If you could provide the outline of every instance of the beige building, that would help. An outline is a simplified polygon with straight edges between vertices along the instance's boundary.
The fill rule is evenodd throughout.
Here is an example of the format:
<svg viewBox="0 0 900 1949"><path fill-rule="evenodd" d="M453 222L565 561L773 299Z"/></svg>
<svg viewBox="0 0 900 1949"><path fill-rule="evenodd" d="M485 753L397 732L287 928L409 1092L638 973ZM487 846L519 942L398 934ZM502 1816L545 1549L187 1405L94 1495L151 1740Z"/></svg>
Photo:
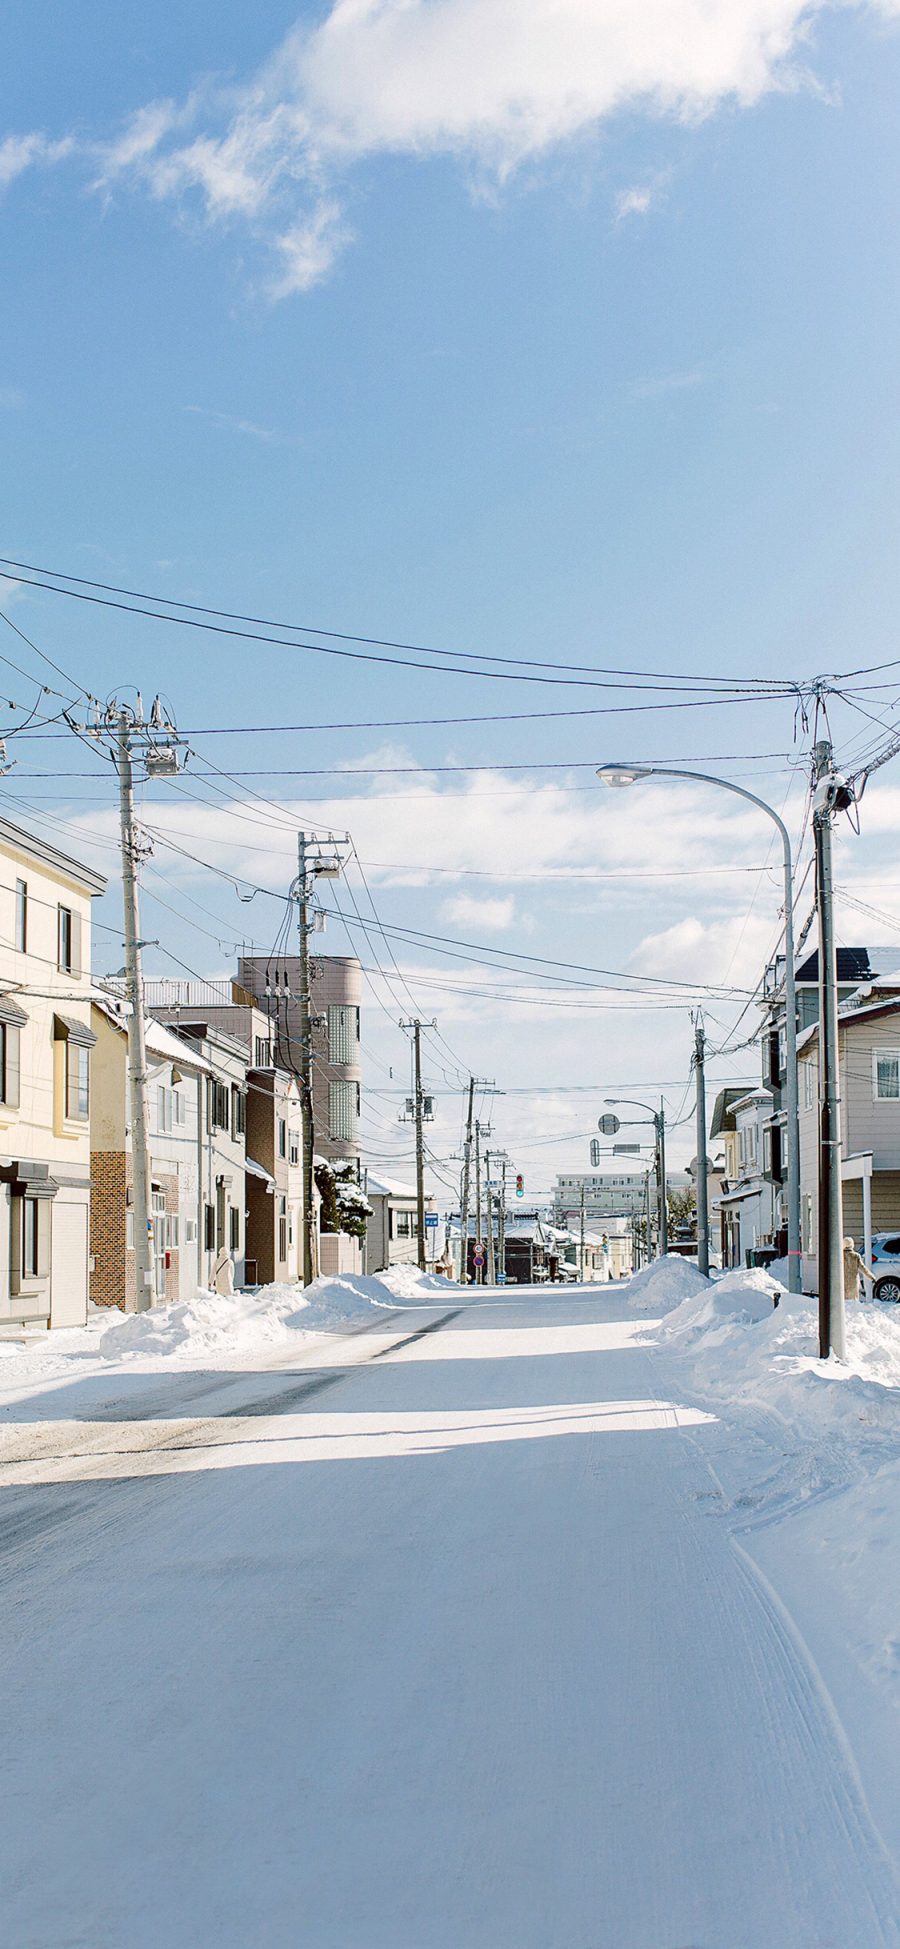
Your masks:
<svg viewBox="0 0 900 1949"><path fill-rule="evenodd" d="M868 985L840 1007L838 1023L843 1219L844 1232L855 1239L868 1263L873 1232L900 1231L900 981L885 980ZM818 1268L818 1185L819 1069L818 1024L803 1032L798 1043L801 1169L801 1235L804 1288L816 1291Z"/></svg>
<svg viewBox="0 0 900 1949"><path fill-rule="evenodd" d="M312 1011L313 1105L316 1156L359 1164L361 1091L360 1039L361 967L355 957L310 956L310 980ZM240 957L235 993L241 991L265 1011L271 1039L271 1061L289 1073L298 1074L300 1041L299 960L297 956L255 956Z"/></svg>
<svg viewBox="0 0 900 1949"><path fill-rule="evenodd" d="M0 1321L37 1322L66 1327L85 1323L87 1307L90 1193L90 1107L92 1032L90 996L91 901L106 889L104 876L70 858L45 841L0 818Z"/></svg>

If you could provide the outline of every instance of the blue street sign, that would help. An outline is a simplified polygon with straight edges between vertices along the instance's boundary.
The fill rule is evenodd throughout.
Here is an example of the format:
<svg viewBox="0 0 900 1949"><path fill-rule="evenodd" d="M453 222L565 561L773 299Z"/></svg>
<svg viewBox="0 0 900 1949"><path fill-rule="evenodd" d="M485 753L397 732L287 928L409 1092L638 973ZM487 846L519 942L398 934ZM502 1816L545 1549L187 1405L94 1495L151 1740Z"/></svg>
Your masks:
<svg viewBox="0 0 900 1949"><path fill-rule="evenodd" d="M438 1213L429 1212L425 1212L425 1222L426 1228L437 1228L439 1221Z"/></svg>

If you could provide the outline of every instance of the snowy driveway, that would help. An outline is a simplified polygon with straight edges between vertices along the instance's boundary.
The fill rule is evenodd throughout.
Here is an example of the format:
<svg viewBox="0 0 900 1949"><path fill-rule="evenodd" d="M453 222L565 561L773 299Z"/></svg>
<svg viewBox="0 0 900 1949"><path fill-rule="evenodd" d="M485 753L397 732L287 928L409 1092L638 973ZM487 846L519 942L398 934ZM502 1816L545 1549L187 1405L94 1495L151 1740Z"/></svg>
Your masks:
<svg viewBox="0 0 900 1949"><path fill-rule="evenodd" d="M4 1696L0 1935L9 1949L206 1949L795 1949L875 1949L900 1943L896 1886L863 1804L850 1751L793 1625L733 1543L712 1472L721 1423L672 1392L672 1362L637 1340L619 1295L535 1289L477 1302L448 1287L446 1303L399 1311L372 1332L332 1338L301 1356L229 1371L141 1373L112 1396L77 1380L23 1401L0 1445Z"/></svg>

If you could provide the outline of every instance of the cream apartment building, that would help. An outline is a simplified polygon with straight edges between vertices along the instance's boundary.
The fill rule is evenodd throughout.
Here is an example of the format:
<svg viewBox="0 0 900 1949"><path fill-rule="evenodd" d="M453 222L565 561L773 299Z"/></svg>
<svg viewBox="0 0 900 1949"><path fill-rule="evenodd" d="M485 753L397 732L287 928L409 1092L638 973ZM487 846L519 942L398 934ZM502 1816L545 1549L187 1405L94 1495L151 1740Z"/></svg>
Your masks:
<svg viewBox="0 0 900 1949"><path fill-rule="evenodd" d="M92 1031L90 995L91 902L105 890L105 877L40 838L0 818L0 1321L69 1326L83 1324L87 1313L90 1200L90 1106Z"/></svg>

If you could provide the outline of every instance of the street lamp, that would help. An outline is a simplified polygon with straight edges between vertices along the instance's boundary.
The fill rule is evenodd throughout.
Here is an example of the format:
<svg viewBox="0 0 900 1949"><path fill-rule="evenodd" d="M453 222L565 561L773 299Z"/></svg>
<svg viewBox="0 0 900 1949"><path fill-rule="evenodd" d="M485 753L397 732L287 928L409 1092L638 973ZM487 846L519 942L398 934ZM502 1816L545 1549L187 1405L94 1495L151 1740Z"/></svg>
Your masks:
<svg viewBox="0 0 900 1949"><path fill-rule="evenodd" d="M658 1112L645 1103L632 1099L609 1098L603 1099L609 1105L625 1105L645 1109L655 1128L657 1144L659 1248L661 1257L666 1256L668 1245L668 1227L665 1148L665 1113L662 1098ZM641 1120L624 1120L633 1123Z"/></svg>
<svg viewBox="0 0 900 1949"><path fill-rule="evenodd" d="M800 1292L801 1282L800 1168L796 1001L793 914L793 870L790 837L784 821L768 803L744 788L722 778L686 769L636 764L608 764L597 769L597 777L611 787L624 788L644 778L655 777L683 779L714 786L742 798L767 815L777 827L782 840L784 875L785 959L785 994L786 1028L785 1040L788 1201L788 1287L791 1292Z"/></svg>

